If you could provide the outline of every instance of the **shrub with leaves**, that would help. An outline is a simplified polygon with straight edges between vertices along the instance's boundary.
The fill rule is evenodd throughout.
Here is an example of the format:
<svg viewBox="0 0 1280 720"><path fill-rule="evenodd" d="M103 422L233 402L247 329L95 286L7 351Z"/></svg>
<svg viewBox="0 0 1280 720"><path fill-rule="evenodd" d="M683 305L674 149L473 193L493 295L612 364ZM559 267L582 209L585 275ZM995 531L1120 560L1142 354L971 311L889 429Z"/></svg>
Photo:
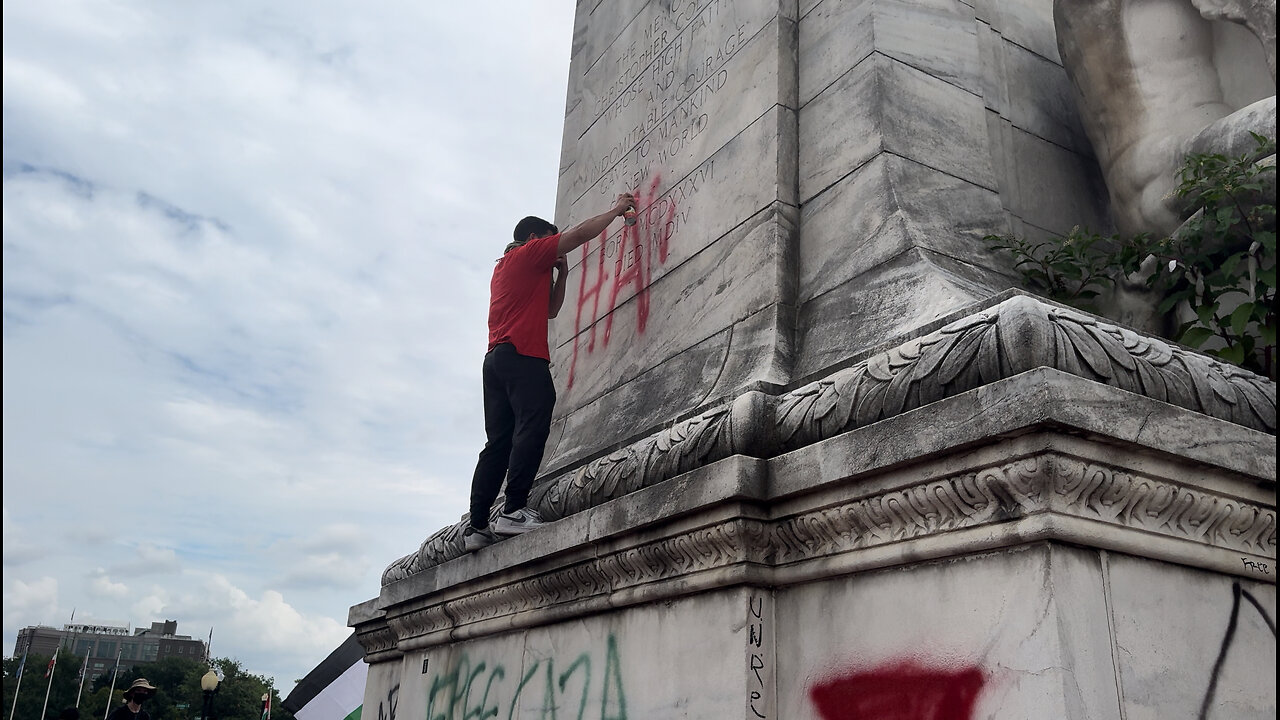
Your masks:
<svg viewBox="0 0 1280 720"><path fill-rule="evenodd" d="M1058 301L1095 312L1095 300L1114 285L1122 268L1139 263L1152 245L1148 235L1144 234L1127 240L1116 235L1104 236L1076 226L1066 237L1053 237L1036 243L1015 237L987 236L993 250L1006 250L1015 256L1015 267L1029 286Z"/></svg>
<svg viewBox="0 0 1280 720"><path fill-rule="evenodd" d="M1261 371L1275 377L1276 316L1274 308L1276 280L1276 207L1273 193L1275 166L1256 163L1252 158L1276 154L1275 140L1254 136L1260 147L1256 153L1233 158L1217 154L1192 155L1180 172L1177 195L1197 210L1172 237L1159 244L1154 253L1161 261L1161 271L1151 278L1151 284L1160 289L1163 300L1159 309L1166 312L1185 300L1196 316L1180 325L1177 340L1198 348L1211 338L1221 338L1223 347L1208 352L1232 363L1249 366L1256 356Z"/></svg>
<svg viewBox="0 0 1280 720"><path fill-rule="evenodd" d="M1206 352L1274 379L1276 375L1276 318L1275 314L1276 262L1275 164L1259 164L1258 159L1276 155L1276 140L1254 134L1257 150L1234 158L1219 154L1191 154L1180 170L1176 194L1194 213L1173 236L1154 240L1146 234L1135 237L1104 236L1076 227L1068 235L1034 243L1018 238L986 236L993 249L1008 251L1015 257L1014 266L1028 286L1052 298L1094 312L1094 301L1123 277L1136 273L1152 256L1158 262L1146 281L1159 297L1159 313L1178 312L1185 317L1172 339L1197 349L1217 339Z"/></svg>

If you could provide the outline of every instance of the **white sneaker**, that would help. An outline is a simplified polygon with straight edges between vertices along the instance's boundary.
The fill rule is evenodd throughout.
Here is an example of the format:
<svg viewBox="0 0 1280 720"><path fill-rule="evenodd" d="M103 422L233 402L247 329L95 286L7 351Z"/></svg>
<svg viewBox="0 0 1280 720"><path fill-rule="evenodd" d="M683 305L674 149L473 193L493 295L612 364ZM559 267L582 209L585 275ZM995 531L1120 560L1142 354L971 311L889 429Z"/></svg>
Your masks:
<svg viewBox="0 0 1280 720"><path fill-rule="evenodd" d="M497 542L499 539L490 528L480 529L473 527L468 522L463 533L464 548L465 552L472 552Z"/></svg>
<svg viewBox="0 0 1280 720"><path fill-rule="evenodd" d="M511 512L500 515L494 524L493 530L497 535L510 536L524 533L542 526L546 524L537 512L527 507Z"/></svg>

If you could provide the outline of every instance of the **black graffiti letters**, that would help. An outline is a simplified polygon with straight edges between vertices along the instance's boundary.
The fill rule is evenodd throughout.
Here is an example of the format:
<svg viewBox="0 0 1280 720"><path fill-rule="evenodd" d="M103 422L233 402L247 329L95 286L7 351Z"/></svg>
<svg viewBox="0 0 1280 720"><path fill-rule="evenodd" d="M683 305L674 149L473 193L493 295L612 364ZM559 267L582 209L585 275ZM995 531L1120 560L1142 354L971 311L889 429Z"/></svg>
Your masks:
<svg viewBox="0 0 1280 720"><path fill-rule="evenodd" d="M1241 559L1245 568L1270 576L1271 572L1268 563L1257 561L1253 561L1242 557Z"/></svg>
<svg viewBox="0 0 1280 720"><path fill-rule="evenodd" d="M395 720L398 703L398 697L400 689L400 684L396 683L388 692L385 707L382 701L379 701L377 713L378 720Z"/></svg>

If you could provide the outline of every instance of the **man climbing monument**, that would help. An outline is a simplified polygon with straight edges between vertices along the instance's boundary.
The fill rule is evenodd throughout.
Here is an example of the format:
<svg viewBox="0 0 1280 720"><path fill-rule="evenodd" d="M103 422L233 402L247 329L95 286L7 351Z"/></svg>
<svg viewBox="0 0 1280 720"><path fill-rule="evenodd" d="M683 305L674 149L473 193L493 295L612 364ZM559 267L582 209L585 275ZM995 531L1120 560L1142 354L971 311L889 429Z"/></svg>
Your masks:
<svg viewBox="0 0 1280 720"><path fill-rule="evenodd" d="M631 193L622 193L611 209L560 233L554 224L534 216L525 217L515 226L514 237L495 268L491 282L488 349L482 369L486 443L480 454L472 481L469 522L463 532L464 548L468 553L496 542L500 537L521 534L544 524L537 512L527 506L529 492L543 456L556 395L550 372L547 319L556 317L564 301L568 267L566 255L608 228L612 221L634 207L635 199ZM490 529L490 512L506 477L506 498L503 510Z"/></svg>

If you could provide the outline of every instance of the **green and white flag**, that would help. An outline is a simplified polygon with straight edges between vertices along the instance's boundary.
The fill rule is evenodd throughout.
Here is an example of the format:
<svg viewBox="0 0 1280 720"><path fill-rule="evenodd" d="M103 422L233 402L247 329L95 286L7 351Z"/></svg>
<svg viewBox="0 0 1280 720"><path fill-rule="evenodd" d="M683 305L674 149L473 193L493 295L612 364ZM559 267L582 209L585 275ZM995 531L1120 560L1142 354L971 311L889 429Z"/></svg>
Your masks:
<svg viewBox="0 0 1280 720"><path fill-rule="evenodd" d="M294 714L297 720L360 720L364 693L369 666L361 659L348 668L330 684L326 686Z"/></svg>
<svg viewBox="0 0 1280 720"><path fill-rule="evenodd" d="M364 662L364 652L353 631L343 643L303 678L282 702L282 706L300 720L360 720L361 712L369 665Z"/></svg>

